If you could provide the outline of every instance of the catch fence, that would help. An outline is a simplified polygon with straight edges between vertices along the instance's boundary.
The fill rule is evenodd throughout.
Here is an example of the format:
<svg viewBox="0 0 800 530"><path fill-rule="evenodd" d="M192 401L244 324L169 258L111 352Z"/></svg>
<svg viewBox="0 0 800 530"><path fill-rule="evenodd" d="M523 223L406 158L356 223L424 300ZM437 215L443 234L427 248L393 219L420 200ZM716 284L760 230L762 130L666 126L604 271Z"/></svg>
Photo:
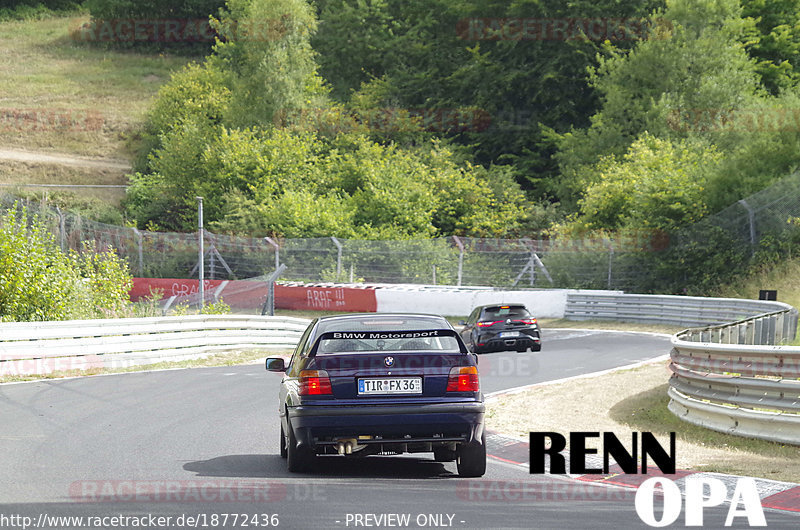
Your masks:
<svg viewBox="0 0 800 530"><path fill-rule="evenodd" d="M771 242L800 241L800 229L794 221L800 214L800 174L794 174L702 221L670 234L647 230L619 239L592 238L576 239L500 239L457 237L397 240L351 240L332 237L289 239L241 237L203 231L205 279L234 280L268 276L281 264L286 265L282 281L460 285L527 288L574 288L623 290L631 292L682 292L681 285L702 285L700 274L723 273L746 265ZM23 202L30 214L36 214L51 230L60 248L81 251L85 241L95 248L113 248L128 261L132 273L138 277L187 279L198 277L199 233L151 232L96 222L45 203ZM17 199L10 195L0 195L0 208L9 209Z"/></svg>

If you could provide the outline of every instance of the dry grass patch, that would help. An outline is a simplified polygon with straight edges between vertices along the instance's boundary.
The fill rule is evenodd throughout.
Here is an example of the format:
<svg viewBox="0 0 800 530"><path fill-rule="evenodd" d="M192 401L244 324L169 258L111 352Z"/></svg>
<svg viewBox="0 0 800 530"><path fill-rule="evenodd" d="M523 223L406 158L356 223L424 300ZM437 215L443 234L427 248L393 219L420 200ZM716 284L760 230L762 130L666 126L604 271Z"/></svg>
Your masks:
<svg viewBox="0 0 800 530"><path fill-rule="evenodd" d="M676 432L677 442L676 452L678 468L750 476L787 481L800 482L800 447L744 438L715 432L683 422L667 410L666 384L669 377L668 362L664 361L633 369L551 385L541 385L520 393L495 399L487 404L487 426L491 429L526 439L530 431L553 431L565 434L574 431L612 431L623 441L630 441L631 431L653 431L663 446L668 447L668 432Z"/></svg>
<svg viewBox="0 0 800 530"><path fill-rule="evenodd" d="M125 190L121 188L46 188L26 187L25 184L53 184L67 186L76 184L125 185L129 182L123 171L117 170L53 165L0 160L0 193L10 193L25 196L34 195L40 197L45 197L54 193L69 191L78 196L97 198L111 204L118 204L125 196Z"/></svg>

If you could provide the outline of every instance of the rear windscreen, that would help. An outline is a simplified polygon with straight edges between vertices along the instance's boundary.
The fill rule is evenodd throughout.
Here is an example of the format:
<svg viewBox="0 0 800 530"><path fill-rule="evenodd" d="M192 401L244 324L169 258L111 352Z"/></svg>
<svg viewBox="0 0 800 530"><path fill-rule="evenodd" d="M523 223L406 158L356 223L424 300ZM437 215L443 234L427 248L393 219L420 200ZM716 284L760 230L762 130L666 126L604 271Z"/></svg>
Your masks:
<svg viewBox="0 0 800 530"><path fill-rule="evenodd" d="M332 333L335 337L321 339L317 350L317 354L331 353L354 352L412 351L443 352L460 352L459 344L454 336L437 336L430 334L434 332L398 332L376 333L353 331Z"/></svg>
<svg viewBox="0 0 800 530"><path fill-rule="evenodd" d="M530 313L523 307L512 307L493 307L484 309L481 320L498 320L511 318L512 319L530 318Z"/></svg>

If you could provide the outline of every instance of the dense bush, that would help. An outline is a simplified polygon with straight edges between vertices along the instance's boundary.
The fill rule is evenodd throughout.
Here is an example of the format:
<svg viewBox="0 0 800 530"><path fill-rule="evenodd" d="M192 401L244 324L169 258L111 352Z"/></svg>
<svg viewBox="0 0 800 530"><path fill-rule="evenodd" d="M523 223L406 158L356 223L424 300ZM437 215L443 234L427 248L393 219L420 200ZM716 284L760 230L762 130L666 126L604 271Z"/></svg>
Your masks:
<svg viewBox="0 0 800 530"><path fill-rule="evenodd" d="M63 253L55 243L52 235L38 218L29 219L27 209L19 209L15 204L0 220L0 321L35 321L106 317L117 316L128 308L128 292L131 286L131 278L126 265L111 249L97 250L86 247L82 253Z"/></svg>
<svg viewBox="0 0 800 530"><path fill-rule="evenodd" d="M5 20L19 20L40 18L59 14L77 10L81 8L81 2L74 0L8 0L0 6L0 21Z"/></svg>
<svg viewBox="0 0 800 530"><path fill-rule="evenodd" d="M85 0L85 4L94 19L118 19L131 18L162 19L183 17L192 18L206 18L210 15L216 14L220 7L224 6L224 0L185 0L178 2L171 0Z"/></svg>

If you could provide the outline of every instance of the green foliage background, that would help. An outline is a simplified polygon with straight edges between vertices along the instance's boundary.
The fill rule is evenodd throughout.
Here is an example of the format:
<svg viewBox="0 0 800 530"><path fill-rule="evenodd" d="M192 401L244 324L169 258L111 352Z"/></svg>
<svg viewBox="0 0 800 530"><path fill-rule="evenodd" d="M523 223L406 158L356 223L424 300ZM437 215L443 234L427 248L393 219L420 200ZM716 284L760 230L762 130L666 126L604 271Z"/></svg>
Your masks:
<svg viewBox="0 0 800 530"><path fill-rule="evenodd" d="M466 0L229 0L215 22L220 28L266 22L271 31L265 39L236 35L218 43L204 61L178 72L160 93L147 120L142 151L127 199L127 210L140 227L190 231L196 226L195 195L205 196L208 226L215 231L260 236L401 239L460 235L486 237L620 238L636 232L676 233L766 187L800 167L800 119L786 125L782 118L800 113L800 0L515 0L511 2ZM680 249L625 258L625 266L651 271L641 289L681 292L723 282L730 273L701 263L729 263L746 268L756 261L712 247L699 262L686 254L687 243ZM463 30L478 18L556 20L585 19L646 21L647 33L623 39L507 39L489 32L476 37ZM460 120L425 122L414 115L458 116ZM183 6L200 14L210 8L200 2Z"/></svg>
<svg viewBox="0 0 800 530"><path fill-rule="evenodd" d="M0 321L37 321L119 317L125 315L130 307L128 295L132 282L126 263L111 249L94 249L86 245L81 252L63 253L55 243L51 231L36 216L29 220L28 211L15 205L0 218Z"/></svg>

